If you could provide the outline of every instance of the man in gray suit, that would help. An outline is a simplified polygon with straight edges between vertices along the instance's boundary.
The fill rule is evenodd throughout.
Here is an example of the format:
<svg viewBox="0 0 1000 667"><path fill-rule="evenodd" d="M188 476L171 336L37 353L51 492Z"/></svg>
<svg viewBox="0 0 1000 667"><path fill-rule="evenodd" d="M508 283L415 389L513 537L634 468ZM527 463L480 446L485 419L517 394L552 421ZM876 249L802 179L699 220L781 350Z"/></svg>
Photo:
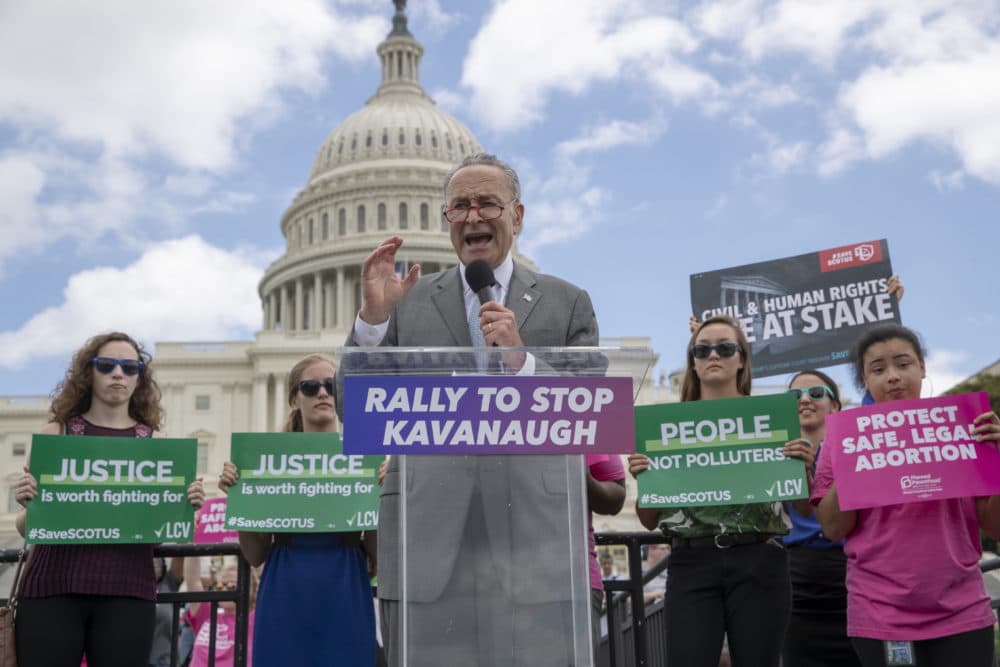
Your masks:
<svg viewBox="0 0 1000 667"><path fill-rule="evenodd" d="M572 610L566 597L570 539L585 540L566 525L569 476L565 458L551 456L415 456L406 461L407 526L400 534L400 468L394 456L388 467L381 494L378 563L383 635L390 665L401 665L400 606L404 585L409 606L406 640L410 665L568 665L576 663L571 627ZM469 333L477 318L486 345L501 347L502 367L511 374L544 374L556 372L604 372L603 358L590 354L545 358L511 348L597 346L599 330L588 293L560 279L536 273L513 262L511 249L525 217L518 178L512 168L490 154L470 155L447 176L445 213L460 266L422 278L416 265L403 277L395 273L395 257L404 240L396 235L383 242L364 262L362 273L364 303L348 341L348 346L468 347L474 344ZM481 305L464 278L464 267L477 258L484 260L495 270L497 299ZM406 542L406 574L402 572L401 555Z"/></svg>

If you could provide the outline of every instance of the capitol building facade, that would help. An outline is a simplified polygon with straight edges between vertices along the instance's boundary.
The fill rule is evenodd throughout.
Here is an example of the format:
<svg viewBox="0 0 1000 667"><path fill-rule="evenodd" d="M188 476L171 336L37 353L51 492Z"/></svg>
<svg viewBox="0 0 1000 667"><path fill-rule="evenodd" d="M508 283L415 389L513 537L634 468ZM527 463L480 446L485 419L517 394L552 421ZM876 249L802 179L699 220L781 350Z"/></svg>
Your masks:
<svg viewBox="0 0 1000 667"><path fill-rule="evenodd" d="M416 262L426 274L455 265L456 257L442 212L444 201L443 184L449 170L466 156L484 149L466 126L435 105L419 83L423 47L408 31L404 3L398 3L392 30L376 50L383 72L375 95L331 132L317 151L308 180L281 218L280 227L287 251L267 268L259 284L263 325L253 340L230 342L156 342L154 352L155 376L162 390L166 421L163 431L170 436L198 439L198 474L204 474L208 495L217 495L216 478L228 456L231 433L281 430L288 410L287 373L299 359L314 352L336 357L361 305L360 273L363 260L387 236L397 234L406 240L397 257L397 271L404 274ZM48 420L48 397L0 398L0 536L14 535L13 520L18 507L12 489L26 462L32 434ZM640 386L638 404L677 400L677 378L656 383L648 375ZM594 517L597 530L634 529L634 487L621 518ZM649 337L602 340L604 346L649 347ZM515 249L515 260L537 270L533 262ZM491 152L504 153L499 147L486 147Z"/></svg>

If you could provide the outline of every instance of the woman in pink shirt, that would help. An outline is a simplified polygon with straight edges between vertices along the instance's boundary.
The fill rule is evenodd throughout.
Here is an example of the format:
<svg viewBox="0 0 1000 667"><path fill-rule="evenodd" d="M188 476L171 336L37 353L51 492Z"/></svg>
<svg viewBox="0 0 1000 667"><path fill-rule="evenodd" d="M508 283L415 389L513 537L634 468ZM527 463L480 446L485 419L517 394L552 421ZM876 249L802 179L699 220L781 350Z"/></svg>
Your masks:
<svg viewBox="0 0 1000 667"><path fill-rule="evenodd" d="M215 667L232 667L234 660L236 633L236 603L232 601L224 601L218 603L218 608L215 637ZM211 618L211 603L191 602L187 608L187 616L195 634L195 638L190 667L206 667L210 664ZM205 589L200 576L201 566L201 557L187 557L184 564L185 580L189 592L200 592ZM238 567L235 563L224 568L213 586L213 590L236 591ZM248 638L253 636L254 620L254 610L256 599L256 577L251 573L250 609L248 619ZM247 650L247 667L252 665L252 646L248 641Z"/></svg>
<svg viewBox="0 0 1000 667"><path fill-rule="evenodd" d="M938 500L846 511L840 509L830 456L830 446L821 450L811 498L826 536L832 540L845 539L844 550L847 557L848 634L864 666L915 665L922 667L991 667L994 663L993 625L995 620L978 566L981 553L979 529L996 539L1000 534L1000 496ZM917 335L908 328L892 324L869 329L855 344L852 355L858 387L869 391L876 403L920 398L921 382L925 375L924 350ZM978 441L1000 444L1000 418L992 411L976 418L972 433Z"/></svg>

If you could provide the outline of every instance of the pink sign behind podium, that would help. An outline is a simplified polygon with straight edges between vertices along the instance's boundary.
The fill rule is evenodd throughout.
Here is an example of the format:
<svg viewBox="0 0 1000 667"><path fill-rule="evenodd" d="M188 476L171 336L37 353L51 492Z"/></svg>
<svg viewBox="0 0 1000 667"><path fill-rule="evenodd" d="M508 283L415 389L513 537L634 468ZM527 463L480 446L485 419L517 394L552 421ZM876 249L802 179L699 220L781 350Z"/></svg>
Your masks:
<svg viewBox="0 0 1000 667"><path fill-rule="evenodd" d="M218 543L238 543L238 531L226 529L226 510L227 500L224 498L208 499L196 516L195 527L195 544Z"/></svg>

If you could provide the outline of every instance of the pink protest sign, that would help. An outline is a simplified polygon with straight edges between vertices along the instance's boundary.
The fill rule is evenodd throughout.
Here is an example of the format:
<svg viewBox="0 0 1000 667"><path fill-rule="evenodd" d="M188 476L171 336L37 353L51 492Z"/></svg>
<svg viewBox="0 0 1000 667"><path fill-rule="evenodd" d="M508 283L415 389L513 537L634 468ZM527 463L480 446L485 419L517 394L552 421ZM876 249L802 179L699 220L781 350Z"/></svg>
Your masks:
<svg viewBox="0 0 1000 667"><path fill-rule="evenodd" d="M867 508L920 501L973 496L986 496L1000 493L1000 452L992 442L978 443L971 437L972 421L990 409L987 393L976 393L925 399L893 401L855 408L827 416L824 447L829 447L840 507L844 510Z"/></svg>
<svg viewBox="0 0 1000 667"><path fill-rule="evenodd" d="M195 537L194 542L198 544L211 543L238 543L238 532L226 529L226 506L227 502L225 498L207 499L198 513L196 519Z"/></svg>

